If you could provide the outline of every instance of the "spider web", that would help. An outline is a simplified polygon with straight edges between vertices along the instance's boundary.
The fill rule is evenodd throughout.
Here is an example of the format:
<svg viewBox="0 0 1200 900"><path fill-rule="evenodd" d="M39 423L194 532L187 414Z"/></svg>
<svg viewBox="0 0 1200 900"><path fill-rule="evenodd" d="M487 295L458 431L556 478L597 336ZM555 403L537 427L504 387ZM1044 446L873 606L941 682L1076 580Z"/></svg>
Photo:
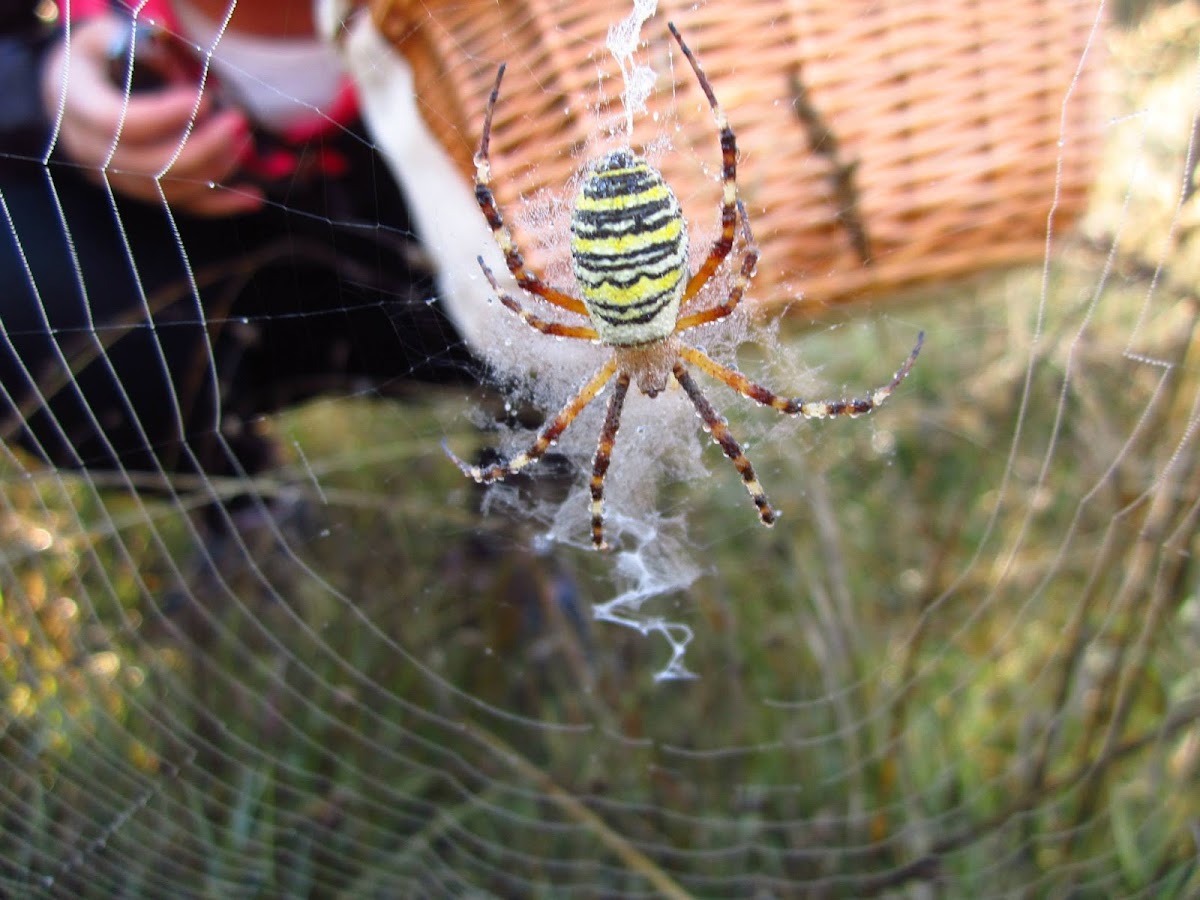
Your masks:
<svg viewBox="0 0 1200 900"><path fill-rule="evenodd" d="M197 263L204 233L161 198L159 242L143 251L112 171L5 152L50 213L32 224L15 180L4 180L1 227L25 253L3 313L5 443L0 468L0 670L0 893L9 896L929 896L1193 896L1200 892L1200 603L1195 562L1200 504L1197 200L1191 196L1200 104L1200 7L1181 2L1095 6L1097 27L1086 52L1107 55L1103 152L1087 217L1069 229L1051 221L1043 261L838 315L737 316L698 339L715 356L786 392L851 397L888 379L922 328L928 337L916 369L883 409L860 421L794 422L705 383L746 448L783 520L763 530L736 476L679 396L631 397L607 483L612 555L588 550L586 479L604 404L583 413L547 460L487 492L464 480L439 447L512 449L605 358L600 347L539 338L494 303L481 328L454 319L425 254L444 240L496 259L483 223L414 245L410 223L322 206L286 192L268 197L273 239L257 243L225 219L219 236L251 251L251 272ZM549 249L561 245L569 187L505 210ZM124 319L110 313L119 282L89 283L96 234L143 288ZM671 123L634 118L634 134L653 160L676 151ZM73 207L79 177L100 188L99 221ZM163 293L155 262L185 260L183 286ZM478 296L482 280L473 263L439 276ZM37 366L10 359L49 334ZM45 247L61 246L62 271L38 268ZM84 300L69 316L53 300L63 290ZM384 140L362 133L347 144L371 152ZM694 250L714 237L693 217ZM392 177L380 163L375 188L384 197ZM403 256L407 281L386 277Z"/></svg>

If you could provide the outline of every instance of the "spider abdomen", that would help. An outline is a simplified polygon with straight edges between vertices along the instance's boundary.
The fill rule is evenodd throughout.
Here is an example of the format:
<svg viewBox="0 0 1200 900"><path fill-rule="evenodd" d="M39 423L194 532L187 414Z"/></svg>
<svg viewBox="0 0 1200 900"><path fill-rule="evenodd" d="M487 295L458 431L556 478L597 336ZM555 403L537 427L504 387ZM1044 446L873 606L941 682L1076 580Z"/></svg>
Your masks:
<svg viewBox="0 0 1200 900"><path fill-rule="evenodd" d="M629 346L664 339L673 333L688 275L688 243L686 223L675 195L656 169L628 149L619 149L599 159L588 169L574 205L571 223L573 269L586 306L600 339L610 345Z"/></svg>

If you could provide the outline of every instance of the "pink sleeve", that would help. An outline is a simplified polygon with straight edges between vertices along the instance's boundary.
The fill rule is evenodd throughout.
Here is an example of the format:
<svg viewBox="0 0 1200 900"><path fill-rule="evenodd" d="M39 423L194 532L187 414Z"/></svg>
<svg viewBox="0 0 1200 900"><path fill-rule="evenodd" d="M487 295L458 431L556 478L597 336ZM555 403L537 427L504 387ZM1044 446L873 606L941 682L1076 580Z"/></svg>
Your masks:
<svg viewBox="0 0 1200 900"><path fill-rule="evenodd" d="M139 20L150 20L161 24L170 29L175 29L177 25L176 19L169 0L148 0L141 7L138 13ZM112 11L115 5L105 0L72 0L69 5L69 16L71 20L81 19Z"/></svg>

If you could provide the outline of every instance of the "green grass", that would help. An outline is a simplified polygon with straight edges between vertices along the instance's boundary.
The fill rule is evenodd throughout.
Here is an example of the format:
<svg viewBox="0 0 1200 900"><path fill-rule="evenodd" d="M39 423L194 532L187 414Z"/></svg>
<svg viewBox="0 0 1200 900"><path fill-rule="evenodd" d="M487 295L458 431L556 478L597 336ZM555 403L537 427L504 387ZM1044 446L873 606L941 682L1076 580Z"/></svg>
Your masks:
<svg viewBox="0 0 1200 900"><path fill-rule="evenodd" d="M128 882L150 896L182 883L207 896L363 895L382 885L419 892L449 889L448 871L505 894L550 884L612 892L648 890L655 876L699 893L746 893L754 884L811 885L840 896L874 893L940 873L957 895L1033 886L1039 894L1175 891L1195 873L1187 825L1200 811L1196 795L1170 788L1196 769L1195 634L1195 577L1183 555L1197 494L1194 453L1161 474L1186 425L1174 411L1195 394L1194 332L1180 329L1175 308L1153 323L1154 354L1178 363L1164 386L1121 357L1135 305L1108 297L1076 360L1056 437L1057 401L1080 308L1055 302L1031 372L1031 402L1019 418L1028 350L1008 323L1031 321L1037 274L1014 273L973 297L904 307L897 317L921 322L931 335L919 367L888 409L860 423L795 428L796 443L755 440L758 467L787 518L771 532L758 526L737 479L714 450L709 478L667 485L663 499L686 517L689 547L703 561L701 577L653 606L696 631L686 661L699 681L656 684L664 643L609 625L571 626L560 581L567 579L581 611L612 596L611 558L561 546L547 556L527 550L534 523L476 514L474 495L436 448L442 436L469 443L461 391L432 392L414 403L343 401L315 405L277 421L279 435L302 442L306 461L260 487L306 491L318 512L285 553L261 553L262 572L225 570L229 592L195 580L194 602L163 616L156 607L191 551L180 513L150 504L162 549L128 497L108 500L118 544L86 484L53 477L9 496L10 516L57 521L52 547L12 563L4 585L6 628L26 627L5 653L9 680L38 685L18 716L10 699L3 756L22 776L8 789L3 874L47 873L69 889L103 895ZM909 330L855 326L784 339L833 385L854 381L859 359L902 357ZM736 426L753 434L764 412L728 404ZM1054 283L1069 298L1088 269L1065 265ZM55 614L57 595L75 598L75 615ZM1135 435L1113 470L1113 450Z"/></svg>

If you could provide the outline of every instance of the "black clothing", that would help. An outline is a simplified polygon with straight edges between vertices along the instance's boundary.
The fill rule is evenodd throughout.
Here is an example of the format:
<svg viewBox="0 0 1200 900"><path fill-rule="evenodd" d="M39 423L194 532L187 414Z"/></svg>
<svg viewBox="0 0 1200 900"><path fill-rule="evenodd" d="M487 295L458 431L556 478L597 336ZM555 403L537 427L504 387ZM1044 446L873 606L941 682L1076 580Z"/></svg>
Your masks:
<svg viewBox="0 0 1200 900"><path fill-rule="evenodd" d="M56 32L41 23L34 14L35 4L0 0L0 166L5 165L3 156L14 154L38 157L45 150L49 121L41 101L40 77L41 63L46 51L56 36Z"/></svg>

